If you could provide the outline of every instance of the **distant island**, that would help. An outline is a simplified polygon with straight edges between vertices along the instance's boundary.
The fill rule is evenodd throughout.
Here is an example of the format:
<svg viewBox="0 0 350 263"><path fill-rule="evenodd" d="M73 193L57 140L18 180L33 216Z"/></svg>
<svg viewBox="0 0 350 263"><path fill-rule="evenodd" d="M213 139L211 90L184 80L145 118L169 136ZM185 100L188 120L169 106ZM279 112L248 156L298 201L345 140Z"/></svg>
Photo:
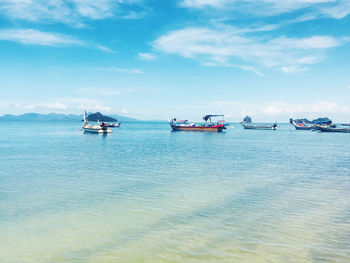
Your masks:
<svg viewBox="0 0 350 263"><path fill-rule="evenodd" d="M243 122L247 123L251 123L252 121L251 117L247 116L243 119Z"/></svg>
<svg viewBox="0 0 350 263"><path fill-rule="evenodd" d="M52 121L76 122L81 122L83 115L67 114L63 114L51 113L47 114L31 113L26 113L24 114L18 115L6 114L2 116L0 116L0 121L35 121L39 122ZM140 120L123 116L114 114L109 117L114 120L115 119L122 122L140 122L143 120ZM105 121L107 120L102 120Z"/></svg>
<svg viewBox="0 0 350 263"><path fill-rule="evenodd" d="M95 121L112 122L117 122L118 120L109 116L103 115L102 113L98 112L94 113L92 113L87 116L86 118L88 121L92 121L97 122Z"/></svg>

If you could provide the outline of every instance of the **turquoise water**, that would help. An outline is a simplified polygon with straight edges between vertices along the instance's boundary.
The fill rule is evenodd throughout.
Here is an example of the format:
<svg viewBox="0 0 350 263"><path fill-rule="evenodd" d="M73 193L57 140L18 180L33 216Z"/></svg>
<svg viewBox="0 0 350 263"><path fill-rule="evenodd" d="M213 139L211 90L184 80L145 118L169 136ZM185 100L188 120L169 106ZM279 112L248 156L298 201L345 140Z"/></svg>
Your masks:
<svg viewBox="0 0 350 263"><path fill-rule="evenodd" d="M350 262L350 135L304 131L298 131L286 124L276 131L243 130L238 124L231 126L226 133L171 132L166 123L125 123L107 136L83 133L80 129L80 123L34 123L0 122L0 263L29 262L241 262Z"/></svg>

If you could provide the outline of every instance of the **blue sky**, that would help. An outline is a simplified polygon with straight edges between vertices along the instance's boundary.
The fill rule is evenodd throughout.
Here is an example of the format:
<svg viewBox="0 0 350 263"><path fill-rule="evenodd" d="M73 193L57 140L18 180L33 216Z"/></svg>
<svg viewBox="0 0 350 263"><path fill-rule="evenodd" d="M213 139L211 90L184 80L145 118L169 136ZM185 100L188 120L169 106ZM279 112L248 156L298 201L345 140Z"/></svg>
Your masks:
<svg viewBox="0 0 350 263"><path fill-rule="evenodd" d="M165 119L172 116L196 120L209 113L225 114L228 120L238 121L247 114L257 121L287 121L289 117L312 117L327 116L337 121L350 121L350 0L175 0L170 1L140 0L0 0L0 115L8 113L17 114L32 112L82 113L84 109L109 114L115 113L142 119Z"/></svg>

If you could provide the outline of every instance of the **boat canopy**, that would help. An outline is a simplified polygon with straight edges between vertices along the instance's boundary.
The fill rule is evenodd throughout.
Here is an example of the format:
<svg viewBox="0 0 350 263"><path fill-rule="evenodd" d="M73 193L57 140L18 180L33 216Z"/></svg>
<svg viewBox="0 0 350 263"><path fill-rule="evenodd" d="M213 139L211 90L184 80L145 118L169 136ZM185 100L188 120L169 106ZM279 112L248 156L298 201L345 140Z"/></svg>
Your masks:
<svg viewBox="0 0 350 263"><path fill-rule="evenodd" d="M209 119L212 117L224 117L224 115L205 115L203 118L203 120L207 121Z"/></svg>

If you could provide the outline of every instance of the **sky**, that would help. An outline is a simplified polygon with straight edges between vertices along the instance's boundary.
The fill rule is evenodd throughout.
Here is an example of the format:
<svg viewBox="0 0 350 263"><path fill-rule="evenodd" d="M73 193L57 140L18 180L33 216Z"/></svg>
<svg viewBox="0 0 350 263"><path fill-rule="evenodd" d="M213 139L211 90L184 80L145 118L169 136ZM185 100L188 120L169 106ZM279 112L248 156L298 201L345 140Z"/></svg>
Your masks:
<svg viewBox="0 0 350 263"><path fill-rule="evenodd" d="M255 121L272 121L287 122L289 118L314 118L327 116L335 121L350 122L350 0L131 0L0 0L0 114L20 114L29 112L82 114L85 109L90 112L100 111L105 114L117 114L147 120L164 120L171 116L182 119L199 120L204 114L225 114L227 120L238 121L248 114Z"/></svg>

